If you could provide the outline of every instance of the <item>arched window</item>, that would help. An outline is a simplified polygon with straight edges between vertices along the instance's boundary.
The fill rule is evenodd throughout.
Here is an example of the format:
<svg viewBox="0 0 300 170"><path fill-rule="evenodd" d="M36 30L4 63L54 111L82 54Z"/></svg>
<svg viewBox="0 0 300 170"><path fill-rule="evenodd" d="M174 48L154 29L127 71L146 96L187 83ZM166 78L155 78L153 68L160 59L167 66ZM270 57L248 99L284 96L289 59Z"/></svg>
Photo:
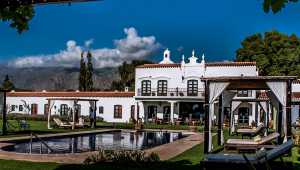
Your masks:
<svg viewBox="0 0 300 170"><path fill-rule="evenodd" d="M62 116L66 116L68 113L68 105L66 104L61 104L60 107L60 115Z"/></svg>
<svg viewBox="0 0 300 170"><path fill-rule="evenodd" d="M198 96L198 80L188 80L187 83L187 95L190 96Z"/></svg>
<svg viewBox="0 0 300 170"><path fill-rule="evenodd" d="M157 86L157 95L160 96L167 96L167 90L168 86L167 88L168 85L167 80L159 80Z"/></svg>
<svg viewBox="0 0 300 170"><path fill-rule="evenodd" d="M122 117L122 105L114 105L114 118L121 119Z"/></svg>
<svg viewBox="0 0 300 170"><path fill-rule="evenodd" d="M151 81L149 80L143 80L141 84L141 95L144 96L150 96L151 94Z"/></svg>
<svg viewBox="0 0 300 170"><path fill-rule="evenodd" d="M37 115L38 109L38 105L36 104L31 104L31 115Z"/></svg>

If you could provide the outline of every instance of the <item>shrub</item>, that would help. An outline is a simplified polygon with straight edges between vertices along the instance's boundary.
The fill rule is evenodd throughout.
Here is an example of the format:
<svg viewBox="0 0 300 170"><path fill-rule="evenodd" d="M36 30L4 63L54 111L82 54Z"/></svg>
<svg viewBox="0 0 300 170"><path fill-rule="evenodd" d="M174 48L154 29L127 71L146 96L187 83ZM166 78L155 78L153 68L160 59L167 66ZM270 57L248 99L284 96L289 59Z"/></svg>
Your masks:
<svg viewBox="0 0 300 170"><path fill-rule="evenodd" d="M159 162L160 160L159 156L155 153L152 153L147 156L144 151L128 151L124 150L120 151L109 151L99 150L97 153L86 158L84 162L86 164L93 164L107 162L111 162L121 164L131 164L138 165L146 163Z"/></svg>

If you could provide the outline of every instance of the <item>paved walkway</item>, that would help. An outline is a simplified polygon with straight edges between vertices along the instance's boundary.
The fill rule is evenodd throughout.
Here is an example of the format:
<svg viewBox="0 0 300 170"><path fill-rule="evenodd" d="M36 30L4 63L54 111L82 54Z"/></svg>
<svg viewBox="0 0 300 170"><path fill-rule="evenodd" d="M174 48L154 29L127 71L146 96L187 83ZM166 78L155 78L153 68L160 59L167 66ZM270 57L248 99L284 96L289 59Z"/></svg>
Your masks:
<svg viewBox="0 0 300 170"><path fill-rule="evenodd" d="M204 137L202 133L195 133L193 134L180 140L174 141L174 142L163 145L161 145L157 147L151 148L145 151L148 154L152 152L157 153L160 157L161 160L167 160L172 158L195 146L196 145L201 143L204 141Z"/></svg>

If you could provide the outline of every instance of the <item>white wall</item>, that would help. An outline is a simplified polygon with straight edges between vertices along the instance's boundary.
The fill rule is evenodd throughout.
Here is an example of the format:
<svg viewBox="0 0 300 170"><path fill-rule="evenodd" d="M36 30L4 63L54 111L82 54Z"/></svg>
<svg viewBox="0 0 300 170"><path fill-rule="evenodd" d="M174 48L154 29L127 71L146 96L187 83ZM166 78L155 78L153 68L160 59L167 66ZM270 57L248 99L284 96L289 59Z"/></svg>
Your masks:
<svg viewBox="0 0 300 170"><path fill-rule="evenodd" d="M257 76L258 74L257 69L256 71L256 66L208 66L204 68L203 64L191 65L185 64L185 65L170 67L140 68L136 68L136 83L135 81L136 87L136 94L138 94L138 88L141 88L141 84L142 80L151 80L151 88L157 88L157 80L168 80L168 88L187 88L187 80L194 79L198 80L199 84L198 88L204 88L204 84L200 81L202 76L208 77L227 76L242 76L240 75L249 76Z"/></svg>
<svg viewBox="0 0 300 170"><path fill-rule="evenodd" d="M257 69L256 71L256 66L208 66L210 67L206 67L205 73L205 77L209 77L226 76L242 76L240 75L247 76L257 76L258 74Z"/></svg>
<svg viewBox="0 0 300 170"><path fill-rule="evenodd" d="M104 121L111 122L129 122L131 113L131 105L134 105L134 98L132 97L96 97L91 99L95 99L99 100L97 103L97 116L104 118ZM49 98L47 97L7 97L7 103L10 108L12 104L13 105L22 105L25 103L21 101L23 100L27 103L30 107L32 103L38 104L38 115L44 115L44 104L48 104L46 98ZM61 104L66 104L70 107L74 106L72 101L62 101L56 100L51 111L51 115L60 115L59 111ZM90 115L89 114L89 109L90 105L89 102L85 101L80 101L77 103L81 105L81 115L86 116ZM114 105L122 105L122 117L123 118L119 119L114 118ZM103 114L99 114L99 106L103 106L104 108L104 112ZM19 108L17 108L16 111L10 113L21 113L26 114L27 112L25 110L22 112L19 111ZM83 99L89 99L86 97L80 97Z"/></svg>

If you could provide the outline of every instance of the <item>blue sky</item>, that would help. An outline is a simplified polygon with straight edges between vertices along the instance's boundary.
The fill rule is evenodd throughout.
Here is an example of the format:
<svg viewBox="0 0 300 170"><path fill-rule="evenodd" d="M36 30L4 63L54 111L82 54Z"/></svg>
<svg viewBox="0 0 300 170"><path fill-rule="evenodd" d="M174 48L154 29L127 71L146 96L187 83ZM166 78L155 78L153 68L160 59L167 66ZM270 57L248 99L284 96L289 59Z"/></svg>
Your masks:
<svg viewBox="0 0 300 170"><path fill-rule="evenodd" d="M116 52L117 46L114 41L127 39L123 28L133 28L140 38L144 37L148 38L152 36L156 38L153 43L144 45L142 49L146 48L152 51L136 51L134 55L141 54L145 57L157 60L161 58L161 50L167 47L172 51L172 57L175 61L179 61L182 53L189 56L193 48L200 57L204 52L207 60L211 61L232 60L235 56L235 50L240 47L240 43L245 37L254 33L275 30L289 34L294 33L300 36L300 3L289 5L277 14L265 14L261 6L262 0L245 0L241 1L233 0L220 1L186 0L150 0L146 1L138 0L105 0L100 2L84 3L68 5L59 5L37 6L35 16L31 22L29 31L19 34L6 23L0 23L0 60L3 62L8 62L27 57L51 58L61 52L62 54L66 48L66 43L71 40L77 44L70 44L81 49L84 49L84 43L88 40L93 40L90 48L100 51L103 59L103 49L112 49L116 51L108 51L109 54ZM125 55L113 55L114 60L104 59L108 62L104 64L99 63L99 67L115 61L130 60L129 53ZM120 56L123 59L115 59ZM127 47L126 43L122 44Z"/></svg>

